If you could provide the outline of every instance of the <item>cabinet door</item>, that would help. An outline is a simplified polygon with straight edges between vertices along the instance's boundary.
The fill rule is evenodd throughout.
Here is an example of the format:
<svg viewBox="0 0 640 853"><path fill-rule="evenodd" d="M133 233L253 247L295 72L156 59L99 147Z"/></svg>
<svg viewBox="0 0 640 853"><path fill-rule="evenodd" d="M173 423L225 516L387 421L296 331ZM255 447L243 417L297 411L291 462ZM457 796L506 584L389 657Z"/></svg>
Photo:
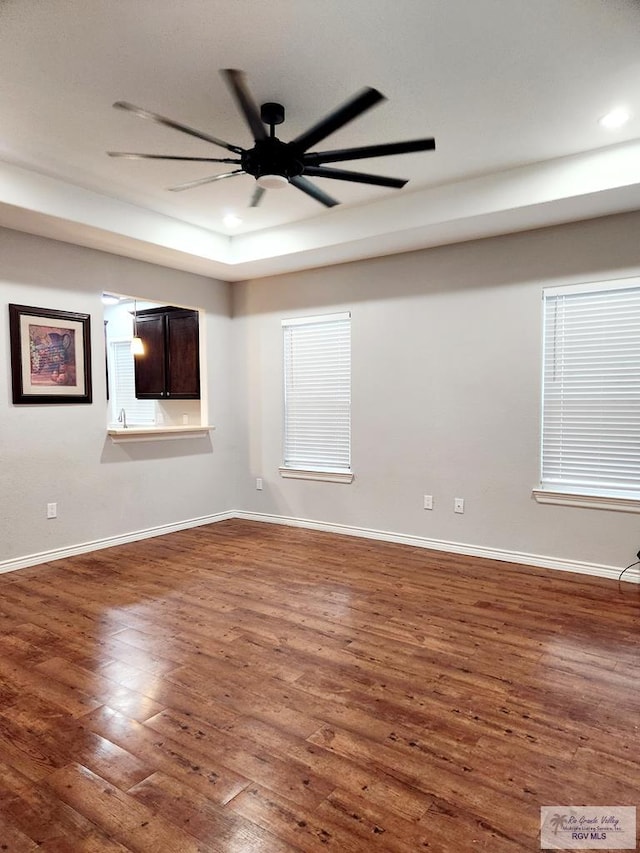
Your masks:
<svg viewBox="0 0 640 853"><path fill-rule="evenodd" d="M167 313L167 396L171 399L200 399L198 311L183 311Z"/></svg>
<svg viewBox="0 0 640 853"><path fill-rule="evenodd" d="M134 356L136 398L141 399L160 399L166 396L165 392L166 382L165 351L165 319L163 315L137 317L137 332L144 345L144 355Z"/></svg>

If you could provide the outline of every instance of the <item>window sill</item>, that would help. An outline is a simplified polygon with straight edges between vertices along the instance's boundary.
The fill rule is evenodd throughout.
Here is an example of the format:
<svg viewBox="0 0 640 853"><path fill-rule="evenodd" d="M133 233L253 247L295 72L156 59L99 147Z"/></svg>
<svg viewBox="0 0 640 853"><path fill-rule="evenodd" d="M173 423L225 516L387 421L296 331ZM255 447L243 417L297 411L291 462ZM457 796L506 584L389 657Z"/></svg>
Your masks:
<svg viewBox="0 0 640 853"><path fill-rule="evenodd" d="M541 489L533 489L532 493L537 503L570 506L574 506L636 513L640 513L640 498L635 497L589 494Z"/></svg>
<svg viewBox="0 0 640 853"><path fill-rule="evenodd" d="M198 438L205 438L216 427L210 426L153 426L145 427L111 428L106 431L113 443L124 443L150 441Z"/></svg>
<svg viewBox="0 0 640 853"><path fill-rule="evenodd" d="M280 475L284 478L300 479L340 483L351 483L355 475L351 472L323 471L317 470L299 469L284 467L279 468Z"/></svg>

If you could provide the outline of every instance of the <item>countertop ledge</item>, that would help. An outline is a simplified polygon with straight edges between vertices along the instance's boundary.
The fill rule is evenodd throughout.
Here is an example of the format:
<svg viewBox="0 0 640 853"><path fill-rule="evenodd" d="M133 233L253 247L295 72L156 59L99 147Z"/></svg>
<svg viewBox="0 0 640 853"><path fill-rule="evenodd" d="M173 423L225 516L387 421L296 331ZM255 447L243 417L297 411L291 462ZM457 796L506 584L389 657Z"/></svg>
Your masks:
<svg viewBox="0 0 640 853"><path fill-rule="evenodd" d="M184 425L179 426L160 426L117 428L108 428L107 432L113 443L121 443L139 441L174 440L178 439L207 437L209 433L216 428L211 425Z"/></svg>

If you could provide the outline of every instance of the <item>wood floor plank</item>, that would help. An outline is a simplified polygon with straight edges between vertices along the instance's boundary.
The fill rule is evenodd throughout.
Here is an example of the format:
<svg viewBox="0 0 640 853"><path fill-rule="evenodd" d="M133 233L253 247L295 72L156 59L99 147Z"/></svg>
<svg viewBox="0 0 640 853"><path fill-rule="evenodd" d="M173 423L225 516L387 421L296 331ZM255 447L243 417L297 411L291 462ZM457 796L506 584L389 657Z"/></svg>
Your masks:
<svg viewBox="0 0 640 853"><path fill-rule="evenodd" d="M253 718L241 717L232 725L231 730L236 736L264 746L277 753L294 759L309 768L310 772L334 784L338 783L357 793L367 803L388 806L392 801L398 813L410 820L416 820L426 812L432 803L432 798L382 772L372 773L371 768L362 766L317 744L302 739Z"/></svg>
<svg viewBox="0 0 640 853"><path fill-rule="evenodd" d="M6 709L18 700L21 694L20 688L15 684L5 678L4 676L0 675L0 709Z"/></svg>
<svg viewBox="0 0 640 853"><path fill-rule="evenodd" d="M185 829L199 840L207 844L207 850L218 853L237 850L247 853L290 853L294 848L259 826L220 806L176 779L157 772L128 791L129 795L150 808L165 815L177 826Z"/></svg>
<svg viewBox="0 0 640 853"><path fill-rule="evenodd" d="M432 850L444 853L454 853L454 851L486 851L486 853L519 853L523 851L535 851L540 849L538 838L539 813L531 808L527 814L520 811L509 811L506 819L499 806L497 812L480 816L469 810L466 806L437 797L429 810L419 821L420 828L425 832L429 842L428 852Z"/></svg>
<svg viewBox="0 0 640 853"><path fill-rule="evenodd" d="M7 718L4 714L0 714L0 753L4 762L34 782L46 778L53 770L64 765L66 759L59 745L55 739L43 739L30 728L26 729Z"/></svg>
<svg viewBox="0 0 640 853"><path fill-rule="evenodd" d="M538 850L540 805L585 803L631 805L640 804L640 757L636 741L640 703L640 588L600 579L300 529L232 520L0 575L0 851L62 853L287 853L291 851L472 853L515 853Z"/></svg>
<svg viewBox="0 0 640 853"><path fill-rule="evenodd" d="M421 850L449 850L470 831L464 824L457 826L455 832L438 833L433 831L432 823L427 817L417 822L408 821L387 805L379 805L374 808L355 793L336 790L316 811L317 816L342 827L357 835L361 840L362 849L383 851L387 853L414 853ZM521 847L518 841L501 838L494 832L475 832L475 849L489 850L493 853L519 853Z"/></svg>
<svg viewBox="0 0 640 853"><path fill-rule="evenodd" d="M7 814L7 804L17 796L21 796L23 792L27 791L34 787L31 779L9 764L4 760L5 756L0 761L0 814Z"/></svg>
<svg viewBox="0 0 640 853"><path fill-rule="evenodd" d="M55 792L38 785L23 789L3 805L3 818L13 827L35 844L37 849L61 851L59 853L73 853L77 850L92 853L129 853L130 848L104 832L93 822L63 801Z"/></svg>
<svg viewBox="0 0 640 853"><path fill-rule="evenodd" d="M213 691L208 689L199 691L165 680L153 682L152 691L161 706L170 708L188 716L192 715L215 721L217 725L224 727L233 723L241 715L228 704L223 703L212 696ZM126 686L132 685L134 679L139 678L139 671L132 672L131 668L119 665L109 670L110 679ZM310 723L306 717L304 730L306 735L317 727L317 723ZM151 715L145 715L143 719L147 719ZM204 683L209 683L207 678Z"/></svg>
<svg viewBox="0 0 640 853"><path fill-rule="evenodd" d="M37 673L48 676L50 682L62 688L67 688L71 691L80 691L89 698L90 708L83 708L83 713L105 704L136 719L144 719L157 713L162 709L163 705L155 701L147 694L153 692L156 676L147 673L146 683L151 685L144 691L134 691L100 674L97 668L90 671L62 658L51 658L35 667Z"/></svg>
<svg viewBox="0 0 640 853"><path fill-rule="evenodd" d="M309 853L320 851L333 850L342 853L361 853L372 848L365 847L358 835L326 818L317 816L315 812L293 804L285 798L277 796L274 792L264 789L257 785L253 785L230 803L230 809L285 841L296 849Z"/></svg>
<svg viewBox="0 0 640 853"><path fill-rule="evenodd" d="M105 706L86 716L86 724L89 728L137 757L146 764L196 790L214 803L223 804L228 802L249 784L249 780L222 765L219 761L207 759L199 749L195 750L168 737L162 736L140 723Z"/></svg>
<svg viewBox="0 0 640 853"><path fill-rule="evenodd" d="M38 844L20 831L13 823L12 819L6 819L0 813L0 849L6 853L33 853L41 849Z"/></svg>
<svg viewBox="0 0 640 853"><path fill-rule="evenodd" d="M468 820L474 820L478 828L484 816L485 828L495 832L495 826L490 821L489 816L505 827L509 825L508 815L521 815L518 831L503 829L504 837L515 844L522 844L527 837L522 828L528 825L530 829L539 825L539 810L533 800L534 792L527 789L519 789L513 782L492 774L492 762L489 755L479 769L465 761L452 761L447 756L398 754L395 749L370 742L347 733L324 729L308 740L368 766L374 765L432 797L435 801L442 800L457 804ZM432 805L420 820L426 820L434 809Z"/></svg>
<svg viewBox="0 0 640 853"><path fill-rule="evenodd" d="M218 661L215 669L208 669L210 681L207 681L207 675L198 666L185 666L171 672L166 676L172 683L188 691L202 694L205 690L218 704L226 704L241 714L251 715L285 729L306 736L318 728L318 720L314 718L311 703L307 701L301 692L291 689L291 685L278 679L267 679L248 677L234 667L230 667Z"/></svg>
<svg viewBox="0 0 640 853"><path fill-rule="evenodd" d="M44 699L69 714L79 716L99 706L101 703L79 689L66 683L58 678L49 678L45 673L29 667L0 658L0 677L12 687L22 694L31 695L40 699Z"/></svg>
<svg viewBox="0 0 640 853"><path fill-rule="evenodd" d="M91 666L100 661L108 660L108 656L103 651L103 633L87 618L75 612L65 612L61 614L36 595L32 598L27 584L23 582L9 587L9 594L14 593L11 599L7 598L7 588L2 589L2 608L14 614L17 623L30 622L43 632L42 644L48 646L50 657L61 653L68 659L82 665Z"/></svg>
<svg viewBox="0 0 640 853"><path fill-rule="evenodd" d="M291 801L307 807L314 807L333 790L336 783L315 775L307 765L292 758L280 756L262 745L235 736L232 731L223 731L200 720L195 720L171 711L164 711L146 721L145 726L161 734L166 734L181 745L186 744L188 748L216 760L245 778L257 781L264 787L280 793Z"/></svg>
<svg viewBox="0 0 640 853"><path fill-rule="evenodd" d="M151 850L164 851L179 851L183 853L205 853L206 849L193 836L177 827L164 817L118 789L80 765L70 765L51 774L47 781L47 788L63 802L98 826L104 834L118 842L122 841L132 853L147 853Z"/></svg>

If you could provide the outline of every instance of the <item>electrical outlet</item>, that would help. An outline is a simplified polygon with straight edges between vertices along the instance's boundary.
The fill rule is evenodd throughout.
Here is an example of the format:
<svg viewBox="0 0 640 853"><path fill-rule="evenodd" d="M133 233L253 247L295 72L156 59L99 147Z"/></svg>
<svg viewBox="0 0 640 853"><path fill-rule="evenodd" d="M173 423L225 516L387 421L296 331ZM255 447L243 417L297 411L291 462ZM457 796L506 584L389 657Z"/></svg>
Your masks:
<svg viewBox="0 0 640 853"><path fill-rule="evenodd" d="M433 508L433 496L431 495L424 495L424 501L423 505L425 510L432 510Z"/></svg>
<svg viewBox="0 0 640 853"><path fill-rule="evenodd" d="M263 479L259 477L257 478L256 479L256 490L263 490Z"/></svg>
<svg viewBox="0 0 640 853"><path fill-rule="evenodd" d="M460 498L454 498L454 512L460 514L464 513L464 499Z"/></svg>
<svg viewBox="0 0 640 853"><path fill-rule="evenodd" d="M57 503L53 502L47 504L47 519L53 519L57 518Z"/></svg>

